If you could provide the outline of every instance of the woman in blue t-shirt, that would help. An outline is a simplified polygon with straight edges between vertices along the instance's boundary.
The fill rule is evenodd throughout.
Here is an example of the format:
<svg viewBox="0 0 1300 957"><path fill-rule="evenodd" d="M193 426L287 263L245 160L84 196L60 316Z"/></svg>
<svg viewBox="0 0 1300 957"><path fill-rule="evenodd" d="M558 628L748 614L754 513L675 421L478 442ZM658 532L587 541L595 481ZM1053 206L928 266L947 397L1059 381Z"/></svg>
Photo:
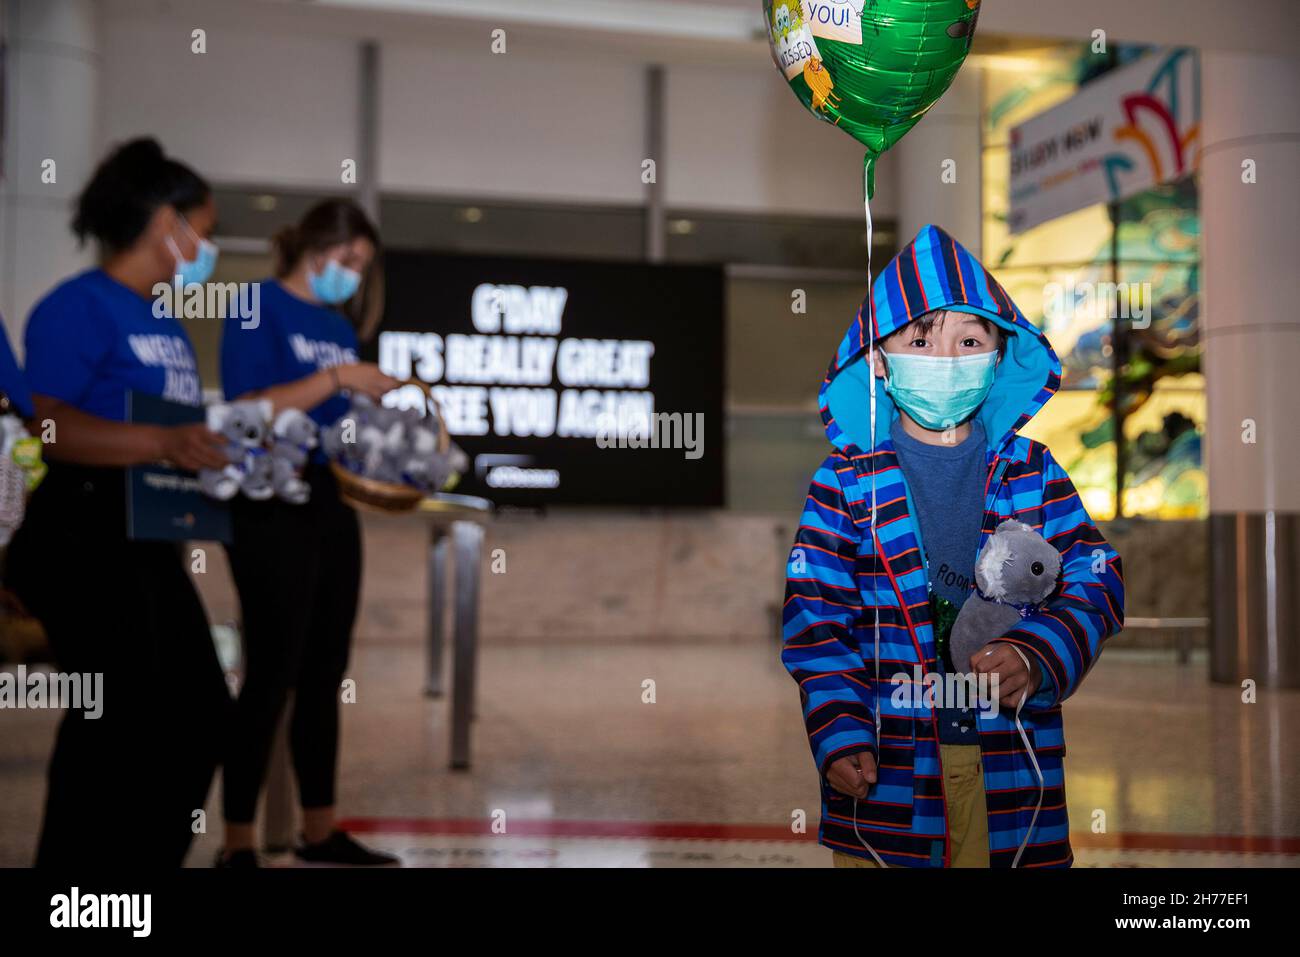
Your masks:
<svg viewBox="0 0 1300 957"><path fill-rule="evenodd" d="M6 582L44 626L61 671L99 677L101 713L69 711L63 719L52 758L37 865L55 867L180 866L193 836L194 813L202 810L219 758L230 702L205 615L178 544L128 540L124 466L165 460L187 469L223 466L222 441L201 424L167 427L126 423L126 396L131 390L197 406L201 392L194 352L179 322L154 315L153 288L179 274L186 283L206 281L216 254L207 238L216 216L211 190L190 168L165 156L156 141L141 138L121 146L101 163L79 198L72 227L80 240L95 239L100 264L63 282L36 304L26 326L26 377L49 468L8 551Z"/></svg>
<svg viewBox="0 0 1300 957"><path fill-rule="evenodd" d="M254 816L276 728L290 691L293 696L290 742L303 814L302 843L295 850L300 859L317 863L377 865L396 863L396 858L367 849L336 827L335 804L339 690L347 664L360 587L361 545L357 516L341 499L324 457L317 455L306 469L311 495L306 505L238 498L233 502L233 535L228 554L241 605L246 671L223 775L225 842L217 866L256 867ZM358 334L372 330L383 307L378 234L363 212L352 202L331 199L310 209L298 225L284 230L275 238L276 278L260 283L260 307L255 321L227 319L222 344L222 382L227 399L258 398L270 400L275 409L294 408L306 411L322 426L331 425L349 409L344 392L360 392L376 399L401 384L373 364L358 362Z"/></svg>

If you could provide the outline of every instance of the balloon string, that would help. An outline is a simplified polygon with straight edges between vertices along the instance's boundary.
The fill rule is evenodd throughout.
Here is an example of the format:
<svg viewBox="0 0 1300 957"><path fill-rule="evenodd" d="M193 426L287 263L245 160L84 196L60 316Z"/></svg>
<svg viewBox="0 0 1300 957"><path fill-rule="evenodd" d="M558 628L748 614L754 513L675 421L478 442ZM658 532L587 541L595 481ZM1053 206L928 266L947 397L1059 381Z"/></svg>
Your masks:
<svg viewBox="0 0 1300 957"><path fill-rule="evenodd" d="M1045 779L1020 717L1021 712L1028 696L1028 686L1026 685L1016 706L1015 725L1026 750L1039 784L1039 793L1034 812L1024 838L1015 855L1011 867L1017 868L1030 840L1044 801L1045 793ZM1014 644L1010 646L1019 656L1024 664L1027 674L1032 673L1026 654Z"/></svg>
<svg viewBox="0 0 1300 957"><path fill-rule="evenodd" d="M872 311L871 304L871 290L872 278L871 269L873 224L870 207L871 153L867 153L864 157L863 190L864 194L864 206L867 246L866 252L867 272L867 297L869 326ZM868 334L870 338L870 328Z"/></svg>
<svg viewBox="0 0 1300 957"><path fill-rule="evenodd" d="M871 257L873 232L869 190L871 157L868 153L864 159L864 206L867 242L867 292L865 300L867 314L865 334L868 340L868 350L870 455L875 453L876 423L876 387L874 345ZM878 755L881 725L879 688L880 682L880 635L879 602L873 601L874 680L872 686L874 699L873 712ZM870 532L873 539L876 563L880 561L880 544L876 532L877 502L874 464L870 464L871 473L870 490ZM858 800L855 796L853 806L853 823L855 835L881 868L888 867L877 852L862 836L858 828L857 809Z"/></svg>

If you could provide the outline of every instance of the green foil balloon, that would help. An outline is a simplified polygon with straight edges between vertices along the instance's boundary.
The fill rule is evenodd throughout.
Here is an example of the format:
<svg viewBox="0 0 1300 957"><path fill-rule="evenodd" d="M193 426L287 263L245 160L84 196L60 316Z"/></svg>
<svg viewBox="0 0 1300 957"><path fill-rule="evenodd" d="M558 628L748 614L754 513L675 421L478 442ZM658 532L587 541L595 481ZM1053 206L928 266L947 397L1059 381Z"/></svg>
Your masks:
<svg viewBox="0 0 1300 957"><path fill-rule="evenodd" d="M869 195L874 192L874 159L904 136L948 88L969 51L979 13L980 0L763 0L773 58L799 99L818 117L837 126L866 145Z"/></svg>

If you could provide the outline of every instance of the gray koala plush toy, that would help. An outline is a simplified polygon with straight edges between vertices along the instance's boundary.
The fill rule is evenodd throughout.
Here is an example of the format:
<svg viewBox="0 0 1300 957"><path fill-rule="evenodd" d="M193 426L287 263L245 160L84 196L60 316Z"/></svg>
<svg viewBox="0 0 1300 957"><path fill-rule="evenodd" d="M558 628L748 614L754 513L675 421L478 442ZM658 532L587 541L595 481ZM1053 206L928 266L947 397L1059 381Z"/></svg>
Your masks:
<svg viewBox="0 0 1300 957"><path fill-rule="evenodd" d="M949 643L951 659L958 672L964 673L970 668L970 658L986 645L1013 629L1023 618L1037 611L1055 589L1061 569L1060 553L1028 525L1008 518L1000 523L979 554L975 567L976 591L965 600L952 627Z"/></svg>
<svg viewBox="0 0 1300 957"><path fill-rule="evenodd" d="M221 469L203 469L198 474L201 489L211 497L224 501L232 498L242 490L250 499L268 498L273 491L271 480L272 467L264 447L271 409L270 403L264 400L234 402L210 406L207 410L207 426L226 440L225 453L229 464Z"/></svg>
<svg viewBox="0 0 1300 957"><path fill-rule="evenodd" d="M272 426L272 443L270 456L273 468L272 479L275 494L279 498L292 504L304 504L310 499L310 486L302 477L302 471L308 459L309 452L318 444L318 429L315 422L305 413L298 409L286 408L277 415Z"/></svg>
<svg viewBox="0 0 1300 957"><path fill-rule="evenodd" d="M275 492L275 481L274 460L264 444L246 450L244 472L240 486L241 492L251 500L261 501L271 498Z"/></svg>

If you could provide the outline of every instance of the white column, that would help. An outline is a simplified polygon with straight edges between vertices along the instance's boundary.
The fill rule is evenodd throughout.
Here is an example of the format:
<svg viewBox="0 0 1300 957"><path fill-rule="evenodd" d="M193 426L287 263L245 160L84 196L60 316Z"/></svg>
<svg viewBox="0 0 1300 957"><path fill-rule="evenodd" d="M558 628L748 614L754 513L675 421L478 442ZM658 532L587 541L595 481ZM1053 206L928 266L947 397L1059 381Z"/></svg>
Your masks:
<svg viewBox="0 0 1300 957"><path fill-rule="evenodd" d="M379 185L381 133L378 124L381 107L379 100L381 88L381 50L377 41L365 40L359 45L358 102L358 138L357 153L360 169L358 179L358 203L373 223L380 229L380 206Z"/></svg>
<svg viewBox="0 0 1300 957"><path fill-rule="evenodd" d="M982 80L980 67L968 61L962 67L948 91L893 149L898 211L898 246L905 244L928 222L943 227L975 255L980 256L982 233L981 209L982 179L981 135ZM957 182L944 182L945 163L950 160Z"/></svg>
<svg viewBox="0 0 1300 957"><path fill-rule="evenodd" d="M1201 316L1207 396L1206 457L1209 484L1212 582L1211 670L1215 680L1235 682L1249 677L1264 685L1300 687L1300 474L1300 271L1296 261L1296 229L1300 219L1300 98L1300 58L1205 51L1202 62L1202 166L1200 176L1204 282Z"/></svg>
<svg viewBox="0 0 1300 957"><path fill-rule="evenodd" d="M3 177L0 181L0 309L11 342L21 357L23 328L31 306L59 279L90 263L91 250L79 251L69 228L73 199L86 181L100 154L97 125L99 61L96 50L97 17L93 0L0 0L5 43ZM53 161L53 182L46 182L48 161Z"/></svg>

